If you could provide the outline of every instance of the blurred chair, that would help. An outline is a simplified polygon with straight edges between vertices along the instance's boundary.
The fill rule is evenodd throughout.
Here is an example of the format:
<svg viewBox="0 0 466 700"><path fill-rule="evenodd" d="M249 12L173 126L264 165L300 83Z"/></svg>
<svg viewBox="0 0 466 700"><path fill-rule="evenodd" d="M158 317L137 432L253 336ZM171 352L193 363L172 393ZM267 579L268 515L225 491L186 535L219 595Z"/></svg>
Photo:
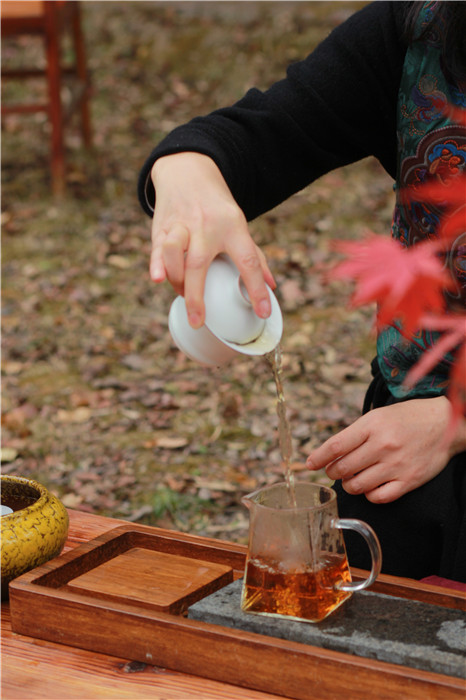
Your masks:
<svg viewBox="0 0 466 700"><path fill-rule="evenodd" d="M51 166L52 186L54 194L62 194L65 188L65 164L64 127L71 114L80 111L81 130L84 143L88 148L92 143L89 104L89 87L79 2L70 0L38 1L17 0L2 0L1 5L1 38L16 35L37 35L43 37L46 62L46 67L42 70L34 67L19 69L5 68L2 56L2 79L10 79L21 80L33 78L46 78L48 100L44 103L14 104L2 104L2 114L21 113L46 112L51 123ZM61 40L67 32L72 40L74 59L71 65L63 65ZM65 110L62 92L64 77L72 76L71 85L71 101Z"/></svg>

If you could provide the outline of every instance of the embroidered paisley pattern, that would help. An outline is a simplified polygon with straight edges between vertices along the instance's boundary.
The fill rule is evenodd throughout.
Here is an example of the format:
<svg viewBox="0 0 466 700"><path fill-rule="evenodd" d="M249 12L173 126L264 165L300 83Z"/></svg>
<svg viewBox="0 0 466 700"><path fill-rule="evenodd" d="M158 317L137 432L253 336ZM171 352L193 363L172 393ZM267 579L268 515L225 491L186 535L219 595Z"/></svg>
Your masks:
<svg viewBox="0 0 466 700"><path fill-rule="evenodd" d="M441 182L447 185L462 173L466 173L466 130L452 119L450 105L460 109L466 105L466 93L446 77L441 69L440 42L444 28L438 21L424 39L413 43L406 53L398 97L398 169L395 190L397 196L392 225L392 236L406 247L426 239L437 238L439 222L443 212L438 204L415 200L416 191L425 183L431 181ZM448 354L439 365L410 392L404 391L402 384L407 372L420 357L438 338L437 334L421 330L407 342L396 325L381 330L377 344L380 369L393 395L397 397L422 395L435 396L445 392L452 359ZM454 290L448 293L447 302L451 305L466 304L466 230L453 243L444 253L444 263L451 273L456 284ZM429 22L435 9L436 2L426 2L420 15L419 30ZM401 190L407 190L413 196L406 205L399 195Z"/></svg>

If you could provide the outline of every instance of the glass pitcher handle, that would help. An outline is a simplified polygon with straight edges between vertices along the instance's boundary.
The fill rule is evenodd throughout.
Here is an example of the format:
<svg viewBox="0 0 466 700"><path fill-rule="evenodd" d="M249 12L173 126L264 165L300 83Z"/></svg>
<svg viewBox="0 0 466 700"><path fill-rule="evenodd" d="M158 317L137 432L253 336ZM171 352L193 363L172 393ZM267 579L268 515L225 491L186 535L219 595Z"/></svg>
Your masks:
<svg viewBox="0 0 466 700"><path fill-rule="evenodd" d="M370 575L367 579L357 582L342 583L337 586L339 590L354 592L354 591L363 590L374 583L381 570L382 560L382 554L380 544L376 534L370 526L364 522L357 519L333 519L332 526L338 529L343 529L354 530L363 536L367 543L371 554L372 564Z"/></svg>

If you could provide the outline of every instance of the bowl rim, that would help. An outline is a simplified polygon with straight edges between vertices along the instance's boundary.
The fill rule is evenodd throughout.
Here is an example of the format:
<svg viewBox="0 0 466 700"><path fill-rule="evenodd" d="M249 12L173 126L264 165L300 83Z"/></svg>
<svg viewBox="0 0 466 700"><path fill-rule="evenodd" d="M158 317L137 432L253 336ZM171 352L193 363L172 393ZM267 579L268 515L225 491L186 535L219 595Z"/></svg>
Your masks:
<svg viewBox="0 0 466 700"><path fill-rule="evenodd" d="M52 495L47 488L35 480L24 477L12 475L0 475L0 484L7 482L19 484L24 484L36 489L39 493L38 499L28 506L8 514L3 515L0 519L2 524L19 517L20 513L22 518L24 513L28 514L37 509L41 509Z"/></svg>

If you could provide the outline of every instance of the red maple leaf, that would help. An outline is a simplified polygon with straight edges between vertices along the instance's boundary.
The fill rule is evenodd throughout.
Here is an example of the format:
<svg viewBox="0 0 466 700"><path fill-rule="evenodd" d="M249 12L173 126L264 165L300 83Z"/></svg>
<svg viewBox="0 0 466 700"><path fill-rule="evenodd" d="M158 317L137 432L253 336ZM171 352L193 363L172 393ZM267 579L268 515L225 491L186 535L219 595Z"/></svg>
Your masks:
<svg viewBox="0 0 466 700"><path fill-rule="evenodd" d="M459 125L466 126L466 109L452 104L448 103L444 105L442 110L444 114L454 121Z"/></svg>
<svg viewBox="0 0 466 700"><path fill-rule="evenodd" d="M460 234L466 232L466 173L459 175L450 181L438 180L424 183L414 191L406 189L402 191L402 201L406 202L412 200L429 202L441 208L443 212L438 230L439 237L448 243L455 239Z"/></svg>
<svg viewBox="0 0 466 700"><path fill-rule="evenodd" d="M466 415L466 314L457 314L438 316L428 314L421 318L422 328L439 331L443 334L437 341L422 357L409 372L405 380L406 387L410 388L440 362L447 352L452 352L455 360L449 375L449 383L447 394L451 404L452 414L447 438L452 437L461 415Z"/></svg>
<svg viewBox="0 0 466 700"><path fill-rule="evenodd" d="M335 245L337 249L347 255L348 259L338 265L329 276L335 279L350 279L356 282L356 289L350 302L355 306L378 302L378 327L398 321L402 324L402 332L408 337L419 328L434 330L442 334L408 374L404 384L411 387L436 366L448 352L455 358L450 371L447 393L452 411L447 440L451 439L462 415L466 415L466 313L447 312L444 299L445 289L454 288L453 278L441 267L440 256L445 254L457 238L466 232L466 173L461 171L461 159L451 162L447 173L433 170L429 180L402 190L401 201L405 204L416 201L434 205L440 213L437 240L427 240L408 249L403 248L397 241L372 234L361 242L340 242ZM445 105L445 113L460 125L466 125L466 110L450 105Z"/></svg>
<svg viewBox="0 0 466 700"><path fill-rule="evenodd" d="M405 249L397 241L370 233L362 242L337 242L336 248L347 255L348 259L339 264L331 273L333 279L352 279L358 284L351 300L352 305L357 306L378 302L378 316L377 323L379 327L389 324L397 320L401 322L403 333L408 336L418 329L421 316L430 311L442 312L445 307L443 291L453 284L449 276L443 269L438 257L439 245L430 241L421 243L409 249Z"/></svg>
<svg viewBox="0 0 466 700"><path fill-rule="evenodd" d="M466 174L465 174L447 182L442 180L427 182L418 187L415 193L409 190L403 189L403 196L405 199L428 200L440 206L444 206L451 209L464 206L466 202Z"/></svg>

